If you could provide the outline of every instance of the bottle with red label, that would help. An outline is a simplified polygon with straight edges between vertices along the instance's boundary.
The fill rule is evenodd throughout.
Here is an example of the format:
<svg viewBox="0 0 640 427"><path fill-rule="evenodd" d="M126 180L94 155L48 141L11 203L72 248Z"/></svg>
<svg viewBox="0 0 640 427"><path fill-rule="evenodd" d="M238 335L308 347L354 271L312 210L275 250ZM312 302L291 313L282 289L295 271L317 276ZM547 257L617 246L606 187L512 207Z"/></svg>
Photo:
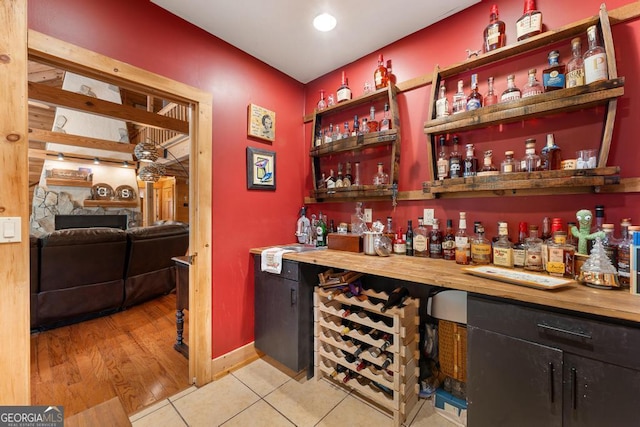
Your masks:
<svg viewBox="0 0 640 427"><path fill-rule="evenodd" d="M525 0L523 14L516 22L516 27L517 41L523 40L541 33L542 31L542 13L536 9L535 0Z"/></svg>
<svg viewBox="0 0 640 427"><path fill-rule="evenodd" d="M381 89L387 86L389 78L387 69L385 66L382 53L378 55L378 63L377 67L374 72L374 83L376 89Z"/></svg>
<svg viewBox="0 0 640 427"><path fill-rule="evenodd" d="M499 19L498 6L493 4L490 10L490 22L484 30L484 51L488 52L499 48L505 46L506 42L505 23Z"/></svg>

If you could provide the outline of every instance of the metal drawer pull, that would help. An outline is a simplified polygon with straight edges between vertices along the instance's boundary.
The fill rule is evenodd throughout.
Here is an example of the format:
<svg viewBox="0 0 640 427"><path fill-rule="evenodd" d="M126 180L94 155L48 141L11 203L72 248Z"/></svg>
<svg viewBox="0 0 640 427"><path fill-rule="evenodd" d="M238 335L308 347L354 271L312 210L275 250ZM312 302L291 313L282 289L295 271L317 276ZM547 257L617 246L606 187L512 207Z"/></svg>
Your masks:
<svg viewBox="0 0 640 427"><path fill-rule="evenodd" d="M552 326L544 324L539 323L536 325L540 328L550 330L556 332L562 333L575 336L582 338L588 339L592 339L592 336L590 334L574 331L572 331Z"/></svg>
<svg viewBox="0 0 640 427"><path fill-rule="evenodd" d="M550 402L554 404L554 366L552 362L548 362L549 376L549 388Z"/></svg>
<svg viewBox="0 0 640 427"><path fill-rule="evenodd" d="M293 306L297 304L297 295L296 290L292 288L291 290L290 288L290 296L291 306Z"/></svg>
<svg viewBox="0 0 640 427"><path fill-rule="evenodd" d="M571 373L571 392L572 408L574 411L577 407L577 387L576 383L577 379L577 372L575 368L576 367L572 367L570 371Z"/></svg>

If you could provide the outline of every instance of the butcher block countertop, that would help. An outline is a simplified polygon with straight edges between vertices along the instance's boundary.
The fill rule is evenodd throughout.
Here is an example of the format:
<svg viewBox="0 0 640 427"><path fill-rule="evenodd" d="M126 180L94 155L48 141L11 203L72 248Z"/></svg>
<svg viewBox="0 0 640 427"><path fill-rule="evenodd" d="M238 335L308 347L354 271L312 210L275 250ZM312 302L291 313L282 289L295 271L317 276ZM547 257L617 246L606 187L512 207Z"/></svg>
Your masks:
<svg viewBox="0 0 640 427"><path fill-rule="evenodd" d="M630 295L628 289L607 290L591 288L574 282L565 287L553 290L541 290L492 280L470 275L462 270L463 266L457 264L453 261L397 255L382 257L328 249L303 252L287 252L282 258L303 263L336 268L423 284L431 285L474 293L597 315L640 323L640 296ZM250 249L251 254L260 254L263 248Z"/></svg>

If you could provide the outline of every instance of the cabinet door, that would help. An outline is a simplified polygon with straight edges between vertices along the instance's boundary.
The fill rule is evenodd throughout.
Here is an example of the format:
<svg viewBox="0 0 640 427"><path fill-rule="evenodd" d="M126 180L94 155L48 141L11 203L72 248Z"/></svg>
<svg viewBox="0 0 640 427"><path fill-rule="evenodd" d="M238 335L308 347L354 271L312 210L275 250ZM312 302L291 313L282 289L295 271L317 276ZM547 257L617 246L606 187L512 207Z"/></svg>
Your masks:
<svg viewBox="0 0 640 427"><path fill-rule="evenodd" d="M296 372L304 368L307 360L308 354L299 352L299 306L298 301L299 285L297 281L287 279L279 275L261 272L260 267L259 257L256 257L255 272L255 347Z"/></svg>
<svg viewBox="0 0 640 427"><path fill-rule="evenodd" d="M562 351L557 349L514 338L504 335L469 326L468 331L468 381L467 385L468 405L468 421L470 426L477 427L485 426L552 427L562 425Z"/></svg>
<svg viewBox="0 0 640 427"><path fill-rule="evenodd" d="M639 424L638 403L635 398L640 395L640 371L625 368L587 358L565 353L564 364L564 426L594 427L611 426L630 426Z"/></svg>

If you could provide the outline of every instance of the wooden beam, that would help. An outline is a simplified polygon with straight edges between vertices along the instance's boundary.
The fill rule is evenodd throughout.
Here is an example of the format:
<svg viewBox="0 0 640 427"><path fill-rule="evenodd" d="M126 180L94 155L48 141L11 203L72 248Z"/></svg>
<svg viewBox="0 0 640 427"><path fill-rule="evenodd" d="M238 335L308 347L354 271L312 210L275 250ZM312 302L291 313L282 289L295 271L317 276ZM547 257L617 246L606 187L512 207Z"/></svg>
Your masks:
<svg viewBox="0 0 640 427"><path fill-rule="evenodd" d="M189 132L189 123L187 122L149 112L139 109L64 90L38 83L28 82L29 98L51 105L65 107L71 109L114 119L118 119L156 128L167 129L186 134Z"/></svg>
<svg viewBox="0 0 640 427"><path fill-rule="evenodd" d="M55 160L60 152L36 149L28 149L28 157L31 159L40 159L44 160L46 159ZM95 155L90 155L71 153L63 153L68 161L78 161L82 163L92 163L96 157ZM115 165L121 165L125 160L121 159L102 157L104 156L97 156L101 162L113 163ZM127 160L132 168L134 165L134 160Z"/></svg>
<svg viewBox="0 0 640 427"><path fill-rule="evenodd" d="M102 150L131 154L134 152L134 145L127 143L120 143L112 141L82 136L73 135L59 132L55 132L32 128L29 131L29 140L32 141L57 143L58 144Z"/></svg>

